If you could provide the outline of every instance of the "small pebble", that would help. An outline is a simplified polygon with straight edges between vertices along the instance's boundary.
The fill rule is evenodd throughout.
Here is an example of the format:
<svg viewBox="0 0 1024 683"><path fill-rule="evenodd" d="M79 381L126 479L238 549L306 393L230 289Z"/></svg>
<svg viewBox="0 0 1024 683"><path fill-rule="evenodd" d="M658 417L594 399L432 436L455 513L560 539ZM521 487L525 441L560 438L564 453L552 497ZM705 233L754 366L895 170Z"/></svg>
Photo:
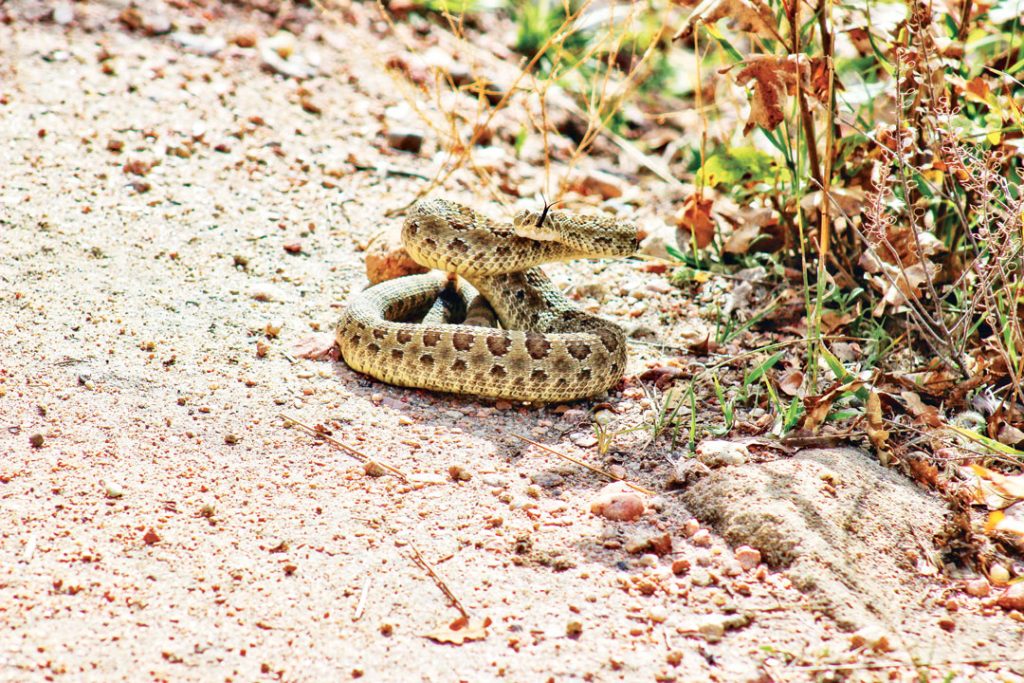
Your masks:
<svg viewBox="0 0 1024 683"><path fill-rule="evenodd" d="M508 484L506 479L500 475L491 473L493 474L485 474L480 477L481 482L487 486L495 488L505 488Z"/></svg>
<svg viewBox="0 0 1024 683"><path fill-rule="evenodd" d="M633 521L639 518L645 512L645 504L642 496L621 482L617 482L605 486L591 503L590 509L593 514L617 521Z"/></svg>
<svg viewBox="0 0 1024 683"><path fill-rule="evenodd" d="M283 327L283 321L276 319L266 322L264 329L265 334L270 338L277 338Z"/></svg>
<svg viewBox="0 0 1024 683"><path fill-rule="evenodd" d="M993 584L998 585L996 586L1005 585L1009 580L1010 576L1008 570L1002 564L994 564L990 569L989 574L989 578Z"/></svg>
<svg viewBox="0 0 1024 683"><path fill-rule="evenodd" d="M704 587L711 585L713 581L711 574L705 569L699 567L693 569L690 575L690 579L693 585Z"/></svg>
<svg viewBox="0 0 1024 683"><path fill-rule="evenodd" d="M688 538L694 536L700 529L700 525L698 520L691 518L684 523L683 530L683 535Z"/></svg>
<svg viewBox="0 0 1024 683"><path fill-rule="evenodd" d="M693 544L699 547L709 547L713 541L710 532L706 529L701 529L693 535L692 540Z"/></svg>
<svg viewBox="0 0 1024 683"><path fill-rule="evenodd" d="M395 129L388 132L387 137L387 142L390 147L397 150L418 154L422 147L424 139L423 135L416 131L399 129Z"/></svg>
<svg viewBox="0 0 1024 683"><path fill-rule="evenodd" d="M449 467L448 472L452 480L457 481L468 481L472 478L472 474L465 466L456 464Z"/></svg>
<svg viewBox="0 0 1024 683"><path fill-rule="evenodd" d="M552 488L560 486L564 484L564 478L559 474L549 471L541 471L533 474L529 477L532 483L545 488Z"/></svg>
<svg viewBox="0 0 1024 683"><path fill-rule="evenodd" d="M1019 582L1011 585L997 598L996 603L999 607L1008 610L1024 610L1024 582Z"/></svg>
<svg viewBox="0 0 1024 683"><path fill-rule="evenodd" d="M673 574L678 575L686 574L691 569L691 562L687 559L681 558L673 561L671 568Z"/></svg>
<svg viewBox="0 0 1024 683"><path fill-rule="evenodd" d="M974 597L985 597L989 595L991 591L990 585L987 579L983 577L974 579L968 581L965 586L965 593Z"/></svg>
<svg viewBox="0 0 1024 683"><path fill-rule="evenodd" d="M761 552L749 546L744 545L738 547L735 551L734 556L736 561L741 565L744 570L750 570L758 566L761 561Z"/></svg>
<svg viewBox="0 0 1024 683"><path fill-rule="evenodd" d="M579 638L583 630L583 624L579 621L574 620L568 622L566 629L566 635L573 640Z"/></svg>
<svg viewBox="0 0 1024 683"><path fill-rule="evenodd" d="M240 441L240 437L232 433L230 433L225 435L224 440L226 444L232 445L236 444Z"/></svg>
<svg viewBox="0 0 1024 683"><path fill-rule="evenodd" d="M371 461L364 464L364 471L367 476L374 477L380 477L386 474L386 470L378 463L374 461Z"/></svg>
<svg viewBox="0 0 1024 683"><path fill-rule="evenodd" d="M40 433L36 433L29 436L29 441L30 445L34 448L41 448L44 444L45 440L43 435Z"/></svg>

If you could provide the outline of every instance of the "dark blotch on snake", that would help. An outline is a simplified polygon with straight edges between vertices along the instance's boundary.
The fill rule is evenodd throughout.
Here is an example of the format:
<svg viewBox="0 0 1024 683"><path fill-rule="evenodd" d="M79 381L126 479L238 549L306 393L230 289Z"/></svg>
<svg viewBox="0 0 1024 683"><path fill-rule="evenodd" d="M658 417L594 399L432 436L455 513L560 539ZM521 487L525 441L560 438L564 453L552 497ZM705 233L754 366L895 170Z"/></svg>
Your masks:
<svg viewBox="0 0 1024 683"><path fill-rule="evenodd" d="M453 345L457 351L466 351L472 347L474 339L474 335L464 332L458 332L453 335Z"/></svg>
<svg viewBox="0 0 1024 683"><path fill-rule="evenodd" d="M525 339L525 343L527 350L531 357L537 360L545 358L551 350L551 344L543 335L536 333L528 332Z"/></svg>
<svg viewBox="0 0 1024 683"><path fill-rule="evenodd" d="M575 358L582 361L590 355L591 349L587 343L579 341L575 341L567 344L567 348L570 354Z"/></svg>
<svg viewBox="0 0 1024 683"><path fill-rule="evenodd" d="M500 357L508 353L511 344L510 340L507 336L501 335L503 336L488 336L486 340L487 347L493 355Z"/></svg>

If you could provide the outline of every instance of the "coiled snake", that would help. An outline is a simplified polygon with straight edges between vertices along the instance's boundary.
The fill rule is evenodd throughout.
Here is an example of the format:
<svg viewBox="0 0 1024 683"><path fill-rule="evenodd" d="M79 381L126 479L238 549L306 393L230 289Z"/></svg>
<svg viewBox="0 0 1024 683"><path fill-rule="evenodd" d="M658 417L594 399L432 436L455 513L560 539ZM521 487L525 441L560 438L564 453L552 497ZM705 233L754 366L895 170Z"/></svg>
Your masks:
<svg viewBox="0 0 1024 683"><path fill-rule="evenodd" d="M568 401L599 394L617 383L625 369L627 355L624 330L611 322L578 309L565 298L538 267L541 263L576 259L624 257L634 253L638 246L636 227L611 218L579 216L563 212L520 212L511 224L499 224L469 208L442 198L417 203L403 225L402 242L415 262L440 271L407 276L377 284L354 296L337 326L337 340L344 360L352 369L391 384L502 399L541 402ZM501 327L482 327L491 310Z"/></svg>

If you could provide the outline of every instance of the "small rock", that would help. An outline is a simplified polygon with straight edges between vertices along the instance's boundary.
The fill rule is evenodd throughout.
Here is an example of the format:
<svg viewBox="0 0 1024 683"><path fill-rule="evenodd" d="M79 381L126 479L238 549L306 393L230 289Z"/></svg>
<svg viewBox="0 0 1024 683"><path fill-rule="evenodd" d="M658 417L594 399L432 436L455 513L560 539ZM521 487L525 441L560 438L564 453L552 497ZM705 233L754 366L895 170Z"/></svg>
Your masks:
<svg viewBox="0 0 1024 683"><path fill-rule="evenodd" d="M504 400L500 400L495 403L494 408L500 411L504 411L508 410L512 408L512 404L509 402Z"/></svg>
<svg viewBox="0 0 1024 683"><path fill-rule="evenodd" d="M224 438L225 443L229 445L235 445L240 441L240 437L232 433L227 433Z"/></svg>
<svg viewBox="0 0 1024 683"><path fill-rule="evenodd" d="M545 488L553 488L561 486L564 484L564 477L556 473L549 471L541 471L530 476L530 480L532 483Z"/></svg>
<svg viewBox="0 0 1024 683"><path fill-rule="evenodd" d="M894 649L890 641L889 634L881 628L877 626L867 626L857 631L850 636L851 649L858 649L862 648L872 650L876 652L888 652Z"/></svg>
<svg viewBox="0 0 1024 683"><path fill-rule="evenodd" d="M673 470L669 475L666 481L666 485L670 488L686 488L710 473L710 468L695 458L683 457L675 461Z"/></svg>
<svg viewBox="0 0 1024 683"><path fill-rule="evenodd" d="M1009 582L1010 577L1009 572L1006 567L1000 564L994 564L989 571L989 578L992 583L998 586L1004 585Z"/></svg>
<svg viewBox="0 0 1024 683"><path fill-rule="evenodd" d="M581 432L570 434L569 439L575 445L581 448L591 448L598 444L598 439L592 434Z"/></svg>
<svg viewBox="0 0 1024 683"><path fill-rule="evenodd" d="M706 569L699 567L693 569L690 576L691 583L696 586L705 587L710 585L713 583L713 579L710 573Z"/></svg>
<svg viewBox="0 0 1024 683"><path fill-rule="evenodd" d="M717 619L713 620L706 620L698 626L698 632L704 637L707 642L712 643L720 641L724 635L725 631L725 624L720 620Z"/></svg>
<svg viewBox="0 0 1024 683"><path fill-rule="evenodd" d="M700 525L698 520L691 518L684 523L683 530L683 535L687 538L693 537L700 529Z"/></svg>
<svg viewBox="0 0 1024 683"><path fill-rule="evenodd" d="M699 461L711 468L733 465L740 465L746 463L750 455L746 445L723 440L704 440L696 446L696 456Z"/></svg>
<svg viewBox="0 0 1024 683"><path fill-rule="evenodd" d="M36 433L29 436L29 441L30 445L34 448L41 448L44 444L45 440L43 435L40 433Z"/></svg>
<svg viewBox="0 0 1024 683"><path fill-rule="evenodd" d="M123 488L119 485L115 483L107 483L105 490L105 497L109 499L119 499L123 497L124 493Z"/></svg>
<svg viewBox="0 0 1024 683"><path fill-rule="evenodd" d="M270 347L266 342L260 340L256 342L256 358L262 358L266 357L269 351Z"/></svg>
<svg viewBox="0 0 1024 683"><path fill-rule="evenodd" d="M250 289L250 297L257 301L268 302L279 301L284 299L284 295L280 289L268 283L256 283Z"/></svg>
<svg viewBox="0 0 1024 683"><path fill-rule="evenodd" d="M706 529L701 529L693 535L692 540L693 544L699 547L709 547L713 541L710 532Z"/></svg>
<svg viewBox="0 0 1024 683"><path fill-rule="evenodd" d="M738 576L744 572L742 565L734 559L729 559L724 562L724 565L722 571L725 576L732 577Z"/></svg>
<svg viewBox="0 0 1024 683"><path fill-rule="evenodd" d="M1024 582L1017 582L1008 587L996 600L996 604L1002 608L1008 610L1020 610L1024 609Z"/></svg>
<svg viewBox="0 0 1024 683"><path fill-rule="evenodd" d="M205 56L211 56L215 55L227 46L227 42L223 37L217 36L210 36L183 31L179 31L172 34L169 39L177 43L187 50Z"/></svg>
<svg viewBox="0 0 1024 683"><path fill-rule="evenodd" d="M144 535L142 541L147 545L153 545L157 543L162 539L160 537L151 526Z"/></svg>
<svg viewBox="0 0 1024 683"><path fill-rule="evenodd" d="M422 133L407 129L393 129L388 132L387 137L387 143L389 147L398 150L418 154L421 150L424 139Z"/></svg>
<svg viewBox="0 0 1024 683"><path fill-rule="evenodd" d="M738 547L735 551L734 556L744 570L750 570L758 566L761 561L761 552L749 546L744 545Z"/></svg>
<svg viewBox="0 0 1024 683"><path fill-rule="evenodd" d="M638 564L643 567L651 568L655 567L659 564L657 555L650 553L644 553L639 559Z"/></svg>
<svg viewBox="0 0 1024 683"><path fill-rule="evenodd" d="M457 481L468 481L472 478L472 474L469 469L462 465L457 464L449 467L448 472L452 480Z"/></svg>
<svg viewBox="0 0 1024 683"><path fill-rule="evenodd" d="M303 249L302 242L297 240L293 240L291 241L285 242L282 246L285 252L292 254L300 254Z"/></svg>
<svg viewBox="0 0 1024 683"><path fill-rule="evenodd" d="M257 46L259 35L256 28L246 27L231 37L231 42L239 47L246 48L251 48Z"/></svg>
<svg viewBox="0 0 1024 683"><path fill-rule="evenodd" d="M505 488L508 484L507 480L502 476L495 474L485 474L480 477L481 482L487 486L494 488Z"/></svg>
<svg viewBox="0 0 1024 683"><path fill-rule="evenodd" d="M673 561L671 568L674 575L681 575L687 573L691 567L691 562L687 559L681 558Z"/></svg>
<svg viewBox="0 0 1024 683"><path fill-rule="evenodd" d="M574 620L568 622L566 629L566 636L572 639L578 639L582 633L583 629L582 622Z"/></svg>
<svg viewBox="0 0 1024 683"><path fill-rule="evenodd" d="M367 476L374 477L380 477L386 474L387 470L375 461L369 461L364 464L364 472Z"/></svg>
<svg viewBox="0 0 1024 683"><path fill-rule="evenodd" d="M956 627L956 623L955 620L949 617L943 617L938 620L938 625L944 630L948 632L954 631Z"/></svg>
<svg viewBox="0 0 1024 683"><path fill-rule="evenodd" d="M599 425L606 426L614 420L616 416L611 410L603 409L594 413L593 417L593 421Z"/></svg>
<svg viewBox="0 0 1024 683"><path fill-rule="evenodd" d="M646 507L643 497L637 492L620 482L616 482L605 486L591 503L590 509L593 514L617 521L633 521L639 518L644 512Z"/></svg>
<svg viewBox="0 0 1024 683"><path fill-rule="evenodd" d="M284 325L283 320L275 319L267 322L264 327L264 332L268 338L277 338L282 330Z"/></svg>
<svg viewBox="0 0 1024 683"><path fill-rule="evenodd" d="M985 597L989 595L991 591L991 587L987 579L982 577L967 581L965 588L966 593L974 597Z"/></svg>

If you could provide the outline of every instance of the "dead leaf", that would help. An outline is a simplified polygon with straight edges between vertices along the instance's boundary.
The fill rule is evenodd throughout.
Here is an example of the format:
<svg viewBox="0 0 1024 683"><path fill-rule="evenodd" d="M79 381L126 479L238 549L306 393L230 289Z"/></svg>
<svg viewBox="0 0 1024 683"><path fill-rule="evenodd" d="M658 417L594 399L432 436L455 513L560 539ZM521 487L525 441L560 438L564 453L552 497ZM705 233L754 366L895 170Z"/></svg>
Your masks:
<svg viewBox="0 0 1024 683"><path fill-rule="evenodd" d="M751 102L751 111L743 133L748 134L756 125L770 131L774 130L784 118L784 107L786 95L796 93L798 75L803 88L810 91L809 79L812 62L802 55L777 56L773 55L760 55L747 58L745 67L735 75L736 82L743 86L754 80L754 92Z"/></svg>
<svg viewBox="0 0 1024 683"><path fill-rule="evenodd" d="M695 193L687 199L676 216L676 224L679 229L693 235L697 248L704 248L711 242L715 231L715 224L711 217L712 199L703 199ZM681 244L689 242L688 237L685 241L677 238Z"/></svg>
<svg viewBox="0 0 1024 683"><path fill-rule="evenodd" d="M978 486L976 501L985 505L992 509L1000 509L1024 499L1024 475L1005 475L999 472L971 463L970 470L977 478Z"/></svg>
<svg viewBox="0 0 1024 683"><path fill-rule="evenodd" d="M1005 532L1014 534L1024 536L1024 514L1007 515L1004 511L997 510L990 513L984 528L985 532L990 534L994 531ZM1017 508L1022 507L1018 505L1012 507Z"/></svg>
<svg viewBox="0 0 1024 683"><path fill-rule="evenodd" d="M821 395L804 397L803 401L805 409L805 415L802 429L814 433L828 415L835 400L843 393L856 391L865 383L861 380L855 380L845 384L835 384Z"/></svg>
<svg viewBox="0 0 1024 683"><path fill-rule="evenodd" d="M782 373L779 377L778 382L780 390L790 396L798 396L801 392L801 388L804 378L804 373L798 369L794 369Z"/></svg>
<svg viewBox="0 0 1024 683"><path fill-rule="evenodd" d="M916 421L926 424L927 426L937 428L943 425L942 421L939 416L937 408L924 404L920 397L916 392L908 391L902 391L900 395L907 409Z"/></svg>
<svg viewBox="0 0 1024 683"><path fill-rule="evenodd" d="M876 450L881 464L888 465L890 454L887 442L890 433L884 429L881 408L881 401L877 392L873 390L869 394L866 407L866 429L868 436Z"/></svg>
<svg viewBox="0 0 1024 683"><path fill-rule="evenodd" d="M478 619L474 618L470 619L462 616L451 622L446 620L442 622L431 632L423 636L440 643L460 645L468 641L484 640L487 636L487 628L492 623L490 618Z"/></svg>
<svg viewBox="0 0 1024 683"><path fill-rule="evenodd" d="M761 0L706 0L695 8L683 26L674 37L674 40L688 40L692 35L698 23L712 24L724 18L730 19L730 26L739 30L770 38L779 38L775 26L775 18L769 6Z"/></svg>

